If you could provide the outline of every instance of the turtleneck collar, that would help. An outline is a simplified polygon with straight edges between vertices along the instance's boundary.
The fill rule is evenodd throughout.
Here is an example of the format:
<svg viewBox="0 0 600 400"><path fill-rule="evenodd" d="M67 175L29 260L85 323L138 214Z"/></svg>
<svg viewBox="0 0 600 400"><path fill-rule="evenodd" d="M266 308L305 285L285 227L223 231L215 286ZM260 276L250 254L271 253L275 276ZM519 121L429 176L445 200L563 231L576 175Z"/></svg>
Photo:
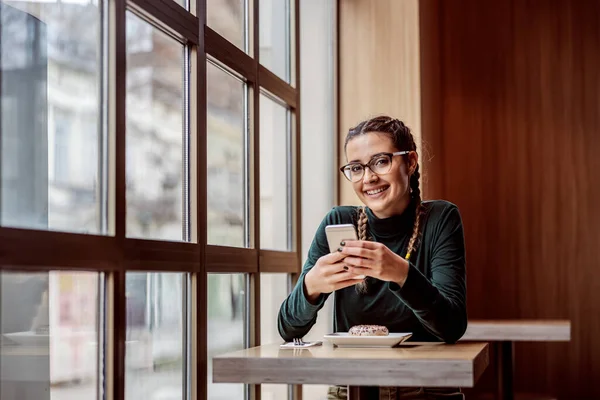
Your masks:
<svg viewBox="0 0 600 400"><path fill-rule="evenodd" d="M415 202L411 200L409 204L402 214L395 215L387 218L377 218L368 207L365 208L368 219L368 227L373 233L375 235L379 237L387 237L405 233L412 230L415 216Z"/></svg>

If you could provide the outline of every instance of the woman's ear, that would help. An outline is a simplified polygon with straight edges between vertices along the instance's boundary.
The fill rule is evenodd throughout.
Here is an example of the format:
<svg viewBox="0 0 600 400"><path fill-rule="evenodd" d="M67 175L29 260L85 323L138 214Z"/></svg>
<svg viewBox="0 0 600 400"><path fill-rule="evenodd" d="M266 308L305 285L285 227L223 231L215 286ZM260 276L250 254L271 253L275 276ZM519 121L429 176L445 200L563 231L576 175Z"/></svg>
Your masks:
<svg viewBox="0 0 600 400"><path fill-rule="evenodd" d="M409 175L415 174L414 173L418 165L418 155L415 151L411 151L409 154Z"/></svg>

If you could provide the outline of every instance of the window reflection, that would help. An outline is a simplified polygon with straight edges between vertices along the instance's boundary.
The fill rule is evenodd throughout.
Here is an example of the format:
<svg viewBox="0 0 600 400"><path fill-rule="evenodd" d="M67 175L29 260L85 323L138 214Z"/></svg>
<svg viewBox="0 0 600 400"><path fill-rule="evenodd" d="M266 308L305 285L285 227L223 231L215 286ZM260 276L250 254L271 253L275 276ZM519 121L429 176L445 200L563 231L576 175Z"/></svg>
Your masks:
<svg viewBox="0 0 600 400"><path fill-rule="evenodd" d="M208 274L208 356L209 360L208 371L208 400L244 400L245 388L243 384L212 384L212 357L217 355L245 348L247 325L245 319L245 313L247 309L246 294L246 286L247 274Z"/></svg>
<svg viewBox="0 0 600 400"><path fill-rule="evenodd" d="M98 333L99 307L98 284L100 275L92 272L64 272L34 273L0 272L0 399L5 400L64 400L97 398L97 389L99 369L98 352Z"/></svg>
<svg viewBox="0 0 600 400"><path fill-rule="evenodd" d="M127 302L126 315L127 324L126 337L126 399L134 400L156 398L174 400L183 399L184 390L185 340L185 316L184 297L186 281L183 273L145 273L128 273L126 281Z"/></svg>
<svg viewBox="0 0 600 400"><path fill-rule="evenodd" d="M246 39L248 34L246 12L246 1L251 5L251 0L207 0L206 8L207 12L207 25L226 39L244 51L247 51L246 44Z"/></svg>
<svg viewBox="0 0 600 400"><path fill-rule="evenodd" d="M288 274L262 273L260 286L261 290L261 296L260 300L261 308L261 344L283 343L283 341L279 334L277 326L277 318L280 306L287 297L288 293ZM288 396L288 385L280 384L265 384L261 385L262 399L267 400L285 400Z"/></svg>
<svg viewBox="0 0 600 400"><path fill-rule="evenodd" d="M168 240L184 240L184 195L184 174L187 167L184 163L184 125L183 120L184 90L184 46L131 13L127 13L127 160L127 236Z"/></svg>
<svg viewBox="0 0 600 400"><path fill-rule="evenodd" d="M261 248L275 250L288 251L292 249L291 242L291 175L291 144L290 113L288 109L269 97L261 93L260 98L260 240Z"/></svg>
<svg viewBox="0 0 600 400"><path fill-rule="evenodd" d="M247 214L249 198L247 190L250 181L246 179L247 153L246 145L247 129L246 90L245 83L210 62L207 66L207 166L208 244L242 247L247 246Z"/></svg>
<svg viewBox="0 0 600 400"><path fill-rule="evenodd" d="M290 82L290 69L291 59L290 55L291 45L291 7L290 0L259 0L260 20L259 32L260 38L260 63L269 69L286 82Z"/></svg>
<svg viewBox="0 0 600 400"><path fill-rule="evenodd" d="M99 202L101 192L99 171L100 121L99 97L101 69L100 62L101 44L99 31L100 25L100 14L97 1L83 1L74 2L20 1L0 1L0 171L0 223L5 226L93 233L103 233Z"/></svg>

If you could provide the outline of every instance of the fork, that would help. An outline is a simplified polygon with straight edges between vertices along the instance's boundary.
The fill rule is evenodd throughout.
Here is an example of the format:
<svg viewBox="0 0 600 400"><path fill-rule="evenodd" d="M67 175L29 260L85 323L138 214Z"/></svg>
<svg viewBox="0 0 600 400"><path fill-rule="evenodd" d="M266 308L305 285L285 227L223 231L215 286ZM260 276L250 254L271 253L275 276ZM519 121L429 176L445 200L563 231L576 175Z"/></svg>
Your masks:
<svg viewBox="0 0 600 400"><path fill-rule="evenodd" d="M301 346L305 345L305 342L300 338L294 338L293 341L294 346Z"/></svg>

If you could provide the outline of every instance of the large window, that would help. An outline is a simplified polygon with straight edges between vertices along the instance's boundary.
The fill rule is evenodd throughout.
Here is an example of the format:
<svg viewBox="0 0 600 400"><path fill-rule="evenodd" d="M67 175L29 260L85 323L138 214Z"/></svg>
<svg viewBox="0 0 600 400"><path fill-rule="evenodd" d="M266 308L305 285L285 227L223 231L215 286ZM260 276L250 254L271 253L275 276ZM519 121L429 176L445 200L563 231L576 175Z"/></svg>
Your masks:
<svg viewBox="0 0 600 400"><path fill-rule="evenodd" d="M277 311L300 267L299 149L298 30L298 3L291 0L0 0L0 396L1 400L140 399L157 400L287 398L288 386L213 385L210 360L217 354L279 340L275 322Z"/></svg>
<svg viewBox="0 0 600 400"><path fill-rule="evenodd" d="M1 0L0 5L0 164L0 222L1 226L98 234L104 233L101 209L103 190L99 153L101 142L101 90L103 69L101 61L101 14L97 1L70 2Z"/></svg>

